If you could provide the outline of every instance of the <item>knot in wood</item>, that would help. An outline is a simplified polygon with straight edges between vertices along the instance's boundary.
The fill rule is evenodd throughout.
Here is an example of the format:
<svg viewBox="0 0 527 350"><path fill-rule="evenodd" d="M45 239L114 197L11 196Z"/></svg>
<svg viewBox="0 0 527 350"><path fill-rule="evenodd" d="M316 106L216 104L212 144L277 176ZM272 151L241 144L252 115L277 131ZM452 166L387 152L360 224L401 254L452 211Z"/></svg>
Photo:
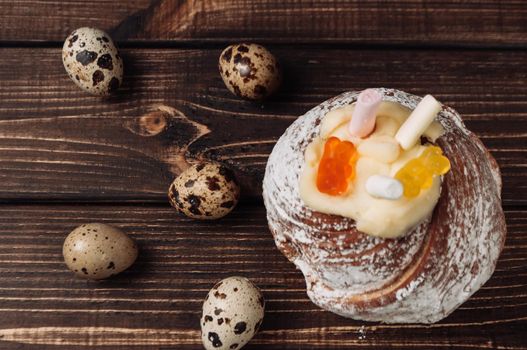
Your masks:
<svg viewBox="0 0 527 350"><path fill-rule="evenodd" d="M165 130L168 124L168 117L169 117L165 111L157 110L158 111L153 111L143 116L139 117L138 124L139 130L139 134L146 136L153 136L158 134Z"/></svg>
<svg viewBox="0 0 527 350"><path fill-rule="evenodd" d="M126 121L126 127L134 133L139 135L148 137L155 136L159 134L167 129L170 123L170 118L172 118L171 108L164 106L158 106L153 110L146 113L132 120Z"/></svg>

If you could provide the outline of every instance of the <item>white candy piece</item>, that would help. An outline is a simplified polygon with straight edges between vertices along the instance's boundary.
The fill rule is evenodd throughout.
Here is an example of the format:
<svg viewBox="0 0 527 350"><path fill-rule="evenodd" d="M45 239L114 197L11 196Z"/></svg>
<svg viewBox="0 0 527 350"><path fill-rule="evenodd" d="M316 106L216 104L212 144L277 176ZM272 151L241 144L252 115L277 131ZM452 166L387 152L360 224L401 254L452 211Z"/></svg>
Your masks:
<svg viewBox="0 0 527 350"><path fill-rule="evenodd" d="M432 95L426 95L416 107L408 118L399 129L395 137L403 149L406 150L414 146L420 137L434 120L441 109L441 105Z"/></svg>
<svg viewBox="0 0 527 350"><path fill-rule="evenodd" d="M372 175L367 179L366 184L366 189L369 194L374 197L392 200L396 200L400 198L403 194L403 186L401 182L391 177L380 175Z"/></svg>

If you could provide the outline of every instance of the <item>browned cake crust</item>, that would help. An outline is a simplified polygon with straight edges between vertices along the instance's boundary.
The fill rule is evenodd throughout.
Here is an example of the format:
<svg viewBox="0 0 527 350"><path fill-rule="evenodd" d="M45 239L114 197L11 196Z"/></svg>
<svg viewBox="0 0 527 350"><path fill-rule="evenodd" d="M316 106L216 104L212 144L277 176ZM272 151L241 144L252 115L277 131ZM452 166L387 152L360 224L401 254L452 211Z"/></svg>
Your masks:
<svg viewBox="0 0 527 350"><path fill-rule="evenodd" d="M456 111L444 105L437 119L445 129L445 134L436 141L451 162L451 171L444 176L440 199L431 216L402 237L395 239L376 238L357 231L353 220L314 211L304 205L299 196L298 181L304 161L304 152L308 144L318 135L320 122L328 111L354 102L359 92L347 92L323 103L301 117L291 125L277 143L268 161L263 187L269 225L278 247L305 275L308 295L314 303L323 308L344 316L364 320L394 323L432 323L443 319L476 292L492 275L506 236L506 226L500 198L501 180L497 163L478 138L465 127ZM421 98L397 90L380 89L384 98L414 109Z"/></svg>

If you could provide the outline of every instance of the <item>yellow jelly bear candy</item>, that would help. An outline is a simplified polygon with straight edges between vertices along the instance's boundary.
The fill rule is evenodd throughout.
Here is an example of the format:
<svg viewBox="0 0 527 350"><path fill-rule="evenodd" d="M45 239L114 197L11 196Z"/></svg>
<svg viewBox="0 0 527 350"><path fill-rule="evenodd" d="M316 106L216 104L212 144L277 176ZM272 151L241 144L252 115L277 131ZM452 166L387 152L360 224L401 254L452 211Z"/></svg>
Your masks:
<svg viewBox="0 0 527 350"><path fill-rule="evenodd" d="M405 197L413 198L417 196L422 189L427 189L432 186L434 176L442 175L446 173L450 170L450 163L448 159L442 155L442 150L436 146L429 146L424 150L420 156L411 160L407 163L396 173L395 178L403 184Z"/></svg>

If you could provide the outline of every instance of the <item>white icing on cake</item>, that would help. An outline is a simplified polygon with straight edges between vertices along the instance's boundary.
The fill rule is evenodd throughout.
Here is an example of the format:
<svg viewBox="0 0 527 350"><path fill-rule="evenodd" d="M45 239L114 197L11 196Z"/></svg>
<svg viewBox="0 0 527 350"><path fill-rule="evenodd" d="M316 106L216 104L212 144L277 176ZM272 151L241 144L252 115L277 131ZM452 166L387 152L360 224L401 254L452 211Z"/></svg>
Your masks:
<svg viewBox="0 0 527 350"><path fill-rule="evenodd" d="M397 131L412 111L394 102L382 102L377 111L377 122L374 132L366 138L352 137L348 131L348 125L353 114L354 105L331 110L322 119L320 128L321 132L307 147L305 153L305 162L299 181L299 195L305 205L319 212L344 216L356 220L357 230L371 235L388 238L401 236L430 215L439 197L440 191L440 178L434 178L431 188L425 189L415 198L402 197L396 200L389 200L371 196L366 188L367 179L373 175L394 176L398 170L410 160L418 156L425 150L426 146L416 145L407 150L402 150L394 137ZM325 143L329 137L336 137L343 141L350 141L355 145L360 156L355 164L356 176L349 185L347 191L340 195L332 195L320 192L316 185L318 169ZM437 137L443 133L440 124L436 123L430 128Z"/></svg>

